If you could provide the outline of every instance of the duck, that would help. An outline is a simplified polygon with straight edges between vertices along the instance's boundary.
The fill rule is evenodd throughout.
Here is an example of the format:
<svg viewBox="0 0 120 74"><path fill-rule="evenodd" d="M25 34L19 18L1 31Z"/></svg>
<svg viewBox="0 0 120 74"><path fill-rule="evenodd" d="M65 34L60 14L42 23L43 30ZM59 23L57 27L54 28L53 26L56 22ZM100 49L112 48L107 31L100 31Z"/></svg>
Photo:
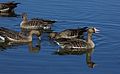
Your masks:
<svg viewBox="0 0 120 74"><path fill-rule="evenodd" d="M40 37L41 33L40 31L36 30L32 30L28 33L20 32L15 31L4 27L0 27L0 36L3 41L5 42L9 41L8 42L23 43L30 42L32 41L32 35L35 34Z"/></svg>
<svg viewBox="0 0 120 74"><path fill-rule="evenodd" d="M71 29L66 29L60 32L53 32L49 34L49 37L52 39L67 38L78 38L83 39L84 37L84 33L87 32L88 27L81 27L83 28Z"/></svg>
<svg viewBox="0 0 120 74"><path fill-rule="evenodd" d="M88 33L87 38L86 40L82 39L64 39L66 38L56 39L55 42L62 48L67 48L72 49L76 48L81 49L92 49L96 46L95 45L92 39L92 35L93 33L97 33L101 30L99 30L94 27L89 27L87 31L87 35Z"/></svg>
<svg viewBox="0 0 120 74"><path fill-rule="evenodd" d="M0 13L5 13L14 12L14 8L16 8L18 4L19 4L21 3L17 3L14 1L9 1L11 2L1 3L0 4Z"/></svg>
<svg viewBox="0 0 120 74"><path fill-rule="evenodd" d="M22 13L22 22L20 23L20 27L23 29L44 29L42 30L50 29L52 24L56 22L57 21L43 19L35 18L30 19L32 20L28 20L27 15L27 13Z"/></svg>

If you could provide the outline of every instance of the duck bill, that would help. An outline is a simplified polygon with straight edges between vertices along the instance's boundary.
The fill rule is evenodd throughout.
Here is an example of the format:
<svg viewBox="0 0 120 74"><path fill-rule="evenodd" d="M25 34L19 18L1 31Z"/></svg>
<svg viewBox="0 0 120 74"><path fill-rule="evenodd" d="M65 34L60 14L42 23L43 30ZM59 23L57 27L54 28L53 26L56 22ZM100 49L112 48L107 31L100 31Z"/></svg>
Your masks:
<svg viewBox="0 0 120 74"><path fill-rule="evenodd" d="M99 33L101 31L99 30L95 28L94 27L95 33Z"/></svg>

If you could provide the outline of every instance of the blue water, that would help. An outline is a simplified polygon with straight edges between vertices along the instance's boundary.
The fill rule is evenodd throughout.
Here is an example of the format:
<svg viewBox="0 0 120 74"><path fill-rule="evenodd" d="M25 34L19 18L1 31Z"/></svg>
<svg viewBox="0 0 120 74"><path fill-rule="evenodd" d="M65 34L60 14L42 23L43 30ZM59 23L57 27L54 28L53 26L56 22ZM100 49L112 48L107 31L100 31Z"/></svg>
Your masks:
<svg viewBox="0 0 120 74"><path fill-rule="evenodd" d="M34 74L114 74L119 74L120 72L120 49L119 51L120 45L120 33L119 35L120 29L120 1L118 0L66 0L23 0L25 1L20 0L16 0L16 2L20 2L21 4L15 9L17 14L20 14L24 12L28 13L29 18L33 18L36 17L50 19L56 20L59 22L57 22L52 26L52 30L57 31L61 31L68 28L76 28L86 26L93 26L101 30L99 34L94 34L93 39L94 43L95 42L96 46L92 55L92 59L96 64L96 66L92 69L87 66L86 63L85 58L86 60L86 56L85 54L81 55L62 55L64 56L58 55L54 55L53 52L57 51L58 47L58 46L49 41L48 37L48 34L44 34L42 35L42 39L40 44L41 46L40 50L36 51L36 53L31 51L28 46L29 45L24 45L12 46L5 48L7 49L1 49L4 51L0 51L0 74L21 74L25 73ZM16 17L0 17L0 26L8 27L9 28L18 31L20 31L19 25L21 21L22 20L20 16ZM0 2L4 2L8 0L3 0ZM34 41L37 41L35 37Z"/></svg>

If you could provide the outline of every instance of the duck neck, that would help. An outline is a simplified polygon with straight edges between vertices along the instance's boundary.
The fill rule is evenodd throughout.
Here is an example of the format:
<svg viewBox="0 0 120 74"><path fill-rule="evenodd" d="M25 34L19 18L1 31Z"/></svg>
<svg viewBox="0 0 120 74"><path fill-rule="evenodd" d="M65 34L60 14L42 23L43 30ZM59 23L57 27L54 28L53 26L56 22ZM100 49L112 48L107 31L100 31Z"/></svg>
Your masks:
<svg viewBox="0 0 120 74"><path fill-rule="evenodd" d="M30 31L29 34L28 38L30 42L31 40L32 42L32 37L34 33L35 35L35 32L34 31Z"/></svg>
<svg viewBox="0 0 120 74"><path fill-rule="evenodd" d="M92 41L92 33L88 33L87 43L88 41L88 43Z"/></svg>
<svg viewBox="0 0 120 74"><path fill-rule="evenodd" d="M93 41L92 40L92 33L89 33L88 31L88 35L87 42L90 46L90 47L94 48L94 46L95 46Z"/></svg>
<svg viewBox="0 0 120 74"><path fill-rule="evenodd" d="M27 22L28 20L26 15L24 16L23 17L23 22Z"/></svg>
<svg viewBox="0 0 120 74"><path fill-rule="evenodd" d="M19 25L22 27L28 22L27 15L23 15L21 24Z"/></svg>

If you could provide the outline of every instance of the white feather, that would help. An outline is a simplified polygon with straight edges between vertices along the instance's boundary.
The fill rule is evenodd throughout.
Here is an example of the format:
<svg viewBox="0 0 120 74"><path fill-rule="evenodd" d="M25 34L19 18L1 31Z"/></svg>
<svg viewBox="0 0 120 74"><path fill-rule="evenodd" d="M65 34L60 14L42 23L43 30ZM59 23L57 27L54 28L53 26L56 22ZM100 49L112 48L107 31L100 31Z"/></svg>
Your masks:
<svg viewBox="0 0 120 74"><path fill-rule="evenodd" d="M1 9L0 11L3 12L8 11L10 9L8 8L4 9Z"/></svg>
<svg viewBox="0 0 120 74"><path fill-rule="evenodd" d="M5 42L5 38L1 36L0 35L0 40L1 38L0 42Z"/></svg>

